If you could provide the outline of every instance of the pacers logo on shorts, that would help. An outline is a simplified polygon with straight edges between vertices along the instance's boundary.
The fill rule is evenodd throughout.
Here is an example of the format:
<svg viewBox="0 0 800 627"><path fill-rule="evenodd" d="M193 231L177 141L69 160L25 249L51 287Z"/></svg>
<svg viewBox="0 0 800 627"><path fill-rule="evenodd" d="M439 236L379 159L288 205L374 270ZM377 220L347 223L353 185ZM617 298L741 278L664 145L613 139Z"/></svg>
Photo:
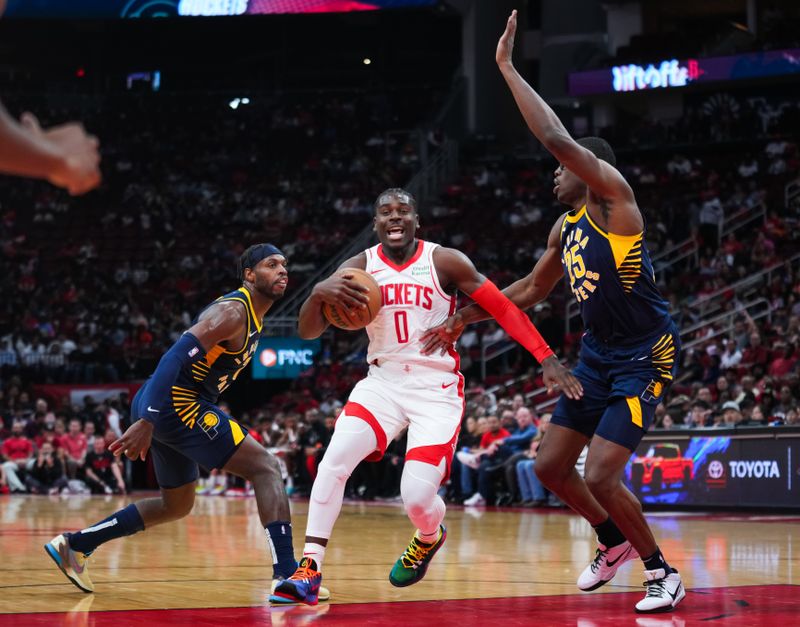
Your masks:
<svg viewBox="0 0 800 627"><path fill-rule="evenodd" d="M218 434L218 426L220 422L220 418L213 412L204 413L197 424L206 434L212 441Z"/></svg>
<svg viewBox="0 0 800 627"><path fill-rule="evenodd" d="M641 399L647 402L652 402L658 400L664 391L664 386L661 381L651 380L644 392L641 395Z"/></svg>

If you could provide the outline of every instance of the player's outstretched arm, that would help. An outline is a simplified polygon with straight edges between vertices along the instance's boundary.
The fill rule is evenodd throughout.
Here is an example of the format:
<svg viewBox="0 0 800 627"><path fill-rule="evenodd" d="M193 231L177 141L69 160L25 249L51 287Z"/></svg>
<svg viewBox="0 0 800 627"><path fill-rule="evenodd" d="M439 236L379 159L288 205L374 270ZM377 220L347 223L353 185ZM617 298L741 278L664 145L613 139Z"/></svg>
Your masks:
<svg viewBox="0 0 800 627"><path fill-rule="evenodd" d="M227 341L243 341L247 326L247 315L241 303L231 301L215 304L208 308L194 325L182 335L162 357L148 384L139 403L141 410L140 415L131 415L133 423L122 436L109 445L109 449L116 457L124 454L132 460L139 458L144 460L151 441L154 422L165 409L165 399L171 398L171 390L181 369L204 359L208 350L217 344Z"/></svg>
<svg viewBox="0 0 800 627"><path fill-rule="evenodd" d="M16 122L0 103L0 173L44 179L74 195L86 193L99 185L101 178L99 167L100 158L97 138L87 134L80 123L69 123L48 129L41 128L36 117L29 113L23 115L22 124Z"/></svg>
<svg viewBox="0 0 800 627"><path fill-rule="evenodd" d="M554 225L549 235L545 252L535 265L530 274L516 281L502 291L503 295L520 309L525 310L540 302L546 298L563 275L560 257L560 232L564 217L562 216ZM444 323L426 331L421 338L423 345L422 354L430 354L439 349L444 349L456 341L466 325L493 317L476 302L460 309Z"/></svg>
<svg viewBox="0 0 800 627"><path fill-rule="evenodd" d="M437 248L434 253L435 264L444 285L455 285L458 289L467 294L496 320L510 336L532 354L543 367L545 383L550 390L559 385L568 397L576 399L582 397L582 386L560 363L557 358L528 317L506 297L500 291L496 286L477 271L471 261L459 251L447 248Z"/></svg>
<svg viewBox="0 0 800 627"><path fill-rule="evenodd" d="M633 202L633 192L621 174L612 166L597 158L594 154L577 143L571 136L553 110L522 77L513 65L512 55L517 25L517 13L515 9L509 18L505 30L498 43L496 54L496 61L530 130L544 146L559 162L586 182L589 188L599 197L610 201L619 200Z"/></svg>
<svg viewBox="0 0 800 627"><path fill-rule="evenodd" d="M367 288L352 280L352 275L339 274L340 270L349 268L366 269L366 256L363 252L344 262L333 275L317 284L301 307L298 317L298 335L304 339L315 339L323 333L329 324L322 312L322 304L327 303L334 305L344 305L350 308L365 308L369 300L366 294Z"/></svg>

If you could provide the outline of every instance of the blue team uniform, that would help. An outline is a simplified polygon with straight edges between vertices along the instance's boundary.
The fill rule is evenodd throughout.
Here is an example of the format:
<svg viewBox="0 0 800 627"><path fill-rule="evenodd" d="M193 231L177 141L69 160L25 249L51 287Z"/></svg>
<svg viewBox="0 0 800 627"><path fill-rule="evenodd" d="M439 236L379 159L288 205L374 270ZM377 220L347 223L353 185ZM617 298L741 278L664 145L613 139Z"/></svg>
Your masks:
<svg viewBox="0 0 800 627"><path fill-rule="evenodd" d="M212 347L203 359L181 369L171 389L170 397L161 399L155 408L154 430L151 448L157 480L161 488L174 488L195 481L198 476L198 464L208 469L223 467L246 437L248 430L216 406L217 398L236 378L243 368L247 366L256 350L262 327L262 320L256 317L249 292L243 287L216 300L213 304L228 301L240 302L245 307L248 317L244 346L239 351L229 351L219 345ZM143 416L146 409L140 406L148 380L132 401L132 417Z"/></svg>
<svg viewBox="0 0 800 627"><path fill-rule="evenodd" d="M573 373L584 387L584 396L575 402L562 395L553 413L552 422L578 431L590 437L594 434L634 450L652 422L656 407L675 376L680 348L678 331L669 314L669 307L656 286L652 264L643 239L644 233L628 236L607 233L592 220L585 205L581 210L566 214L561 231L562 264L572 291L579 304L585 329L578 364Z"/></svg>

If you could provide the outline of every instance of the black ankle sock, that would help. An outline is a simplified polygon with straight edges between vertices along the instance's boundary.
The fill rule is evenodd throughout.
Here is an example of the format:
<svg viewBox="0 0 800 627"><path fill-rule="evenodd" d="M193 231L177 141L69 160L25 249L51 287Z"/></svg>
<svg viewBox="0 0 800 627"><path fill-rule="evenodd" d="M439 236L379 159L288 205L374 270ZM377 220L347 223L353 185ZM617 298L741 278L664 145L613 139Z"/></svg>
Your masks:
<svg viewBox="0 0 800 627"><path fill-rule="evenodd" d="M625 537L615 524L609 517L605 521L594 527L594 528L597 533L599 542L608 548L616 546L626 541Z"/></svg>
<svg viewBox="0 0 800 627"><path fill-rule="evenodd" d="M673 570L666 562L659 548L657 548L654 554L646 558L642 558L646 570L654 570L662 568L664 569L666 574L670 574Z"/></svg>

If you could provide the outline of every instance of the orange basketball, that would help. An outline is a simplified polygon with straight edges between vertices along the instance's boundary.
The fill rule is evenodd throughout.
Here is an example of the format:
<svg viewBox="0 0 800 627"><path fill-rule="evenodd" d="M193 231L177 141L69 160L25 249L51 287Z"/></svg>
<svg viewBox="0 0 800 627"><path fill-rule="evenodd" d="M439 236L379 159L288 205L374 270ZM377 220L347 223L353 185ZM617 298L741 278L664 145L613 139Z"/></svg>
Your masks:
<svg viewBox="0 0 800 627"><path fill-rule="evenodd" d="M323 314L330 323L339 328L346 330L357 330L365 327L375 318L382 304L382 297L379 285L372 275L361 269L348 268L337 271L338 276L352 275L352 280L368 288L367 294L369 301L366 308L349 309L343 305L331 305L327 303L323 303Z"/></svg>

